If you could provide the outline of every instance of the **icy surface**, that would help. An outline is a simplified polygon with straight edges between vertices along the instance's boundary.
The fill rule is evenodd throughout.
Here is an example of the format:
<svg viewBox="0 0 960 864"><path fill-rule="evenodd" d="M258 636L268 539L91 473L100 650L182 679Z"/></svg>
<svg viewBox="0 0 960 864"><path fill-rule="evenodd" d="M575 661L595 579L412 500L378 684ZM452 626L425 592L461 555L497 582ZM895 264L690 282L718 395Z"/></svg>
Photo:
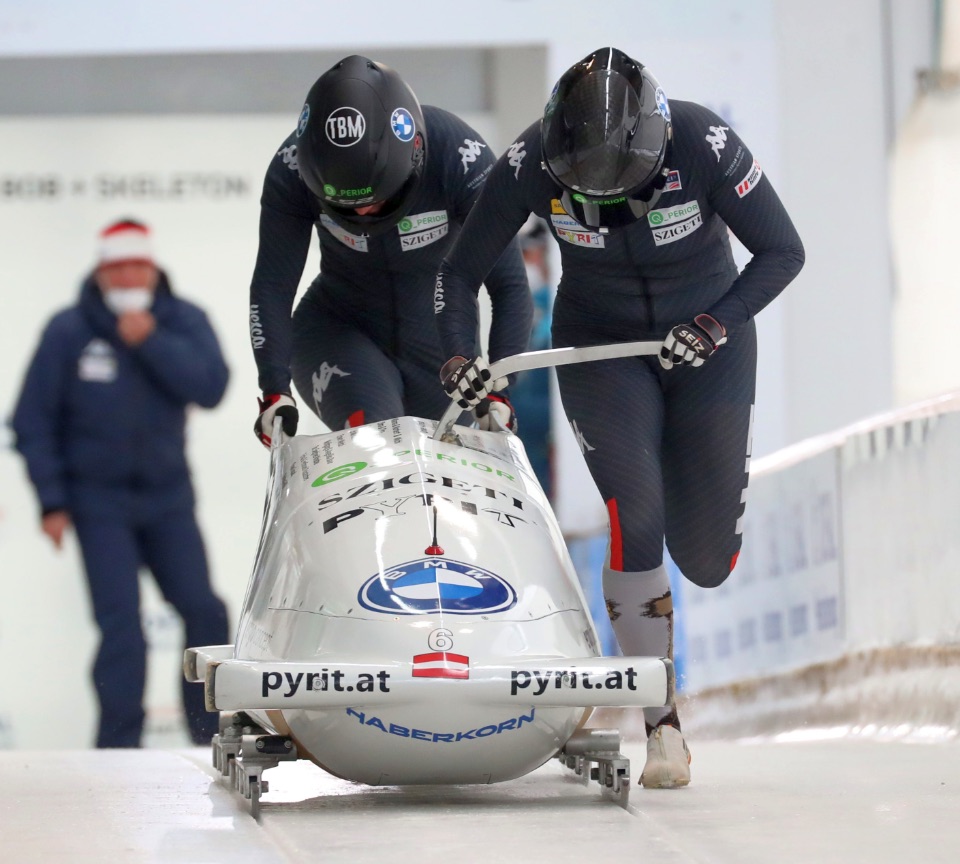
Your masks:
<svg viewBox="0 0 960 864"><path fill-rule="evenodd" d="M625 861L809 864L922 861L926 864L960 861L960 742L934 737L935 743L864 740L836 730L815 740L691 741L693 783L683 790L647 790L634 786L628 810L602 799L596 784L585 786L555 761L517 781L485 787L367 787L333 778L309 763L285 764L266 773L272 790L263 797L261 823L252 820L241 803L215 777L207 750L0 752L2 834L0 844L4 861L33 862L330 862L539 862L592 861L618 855ZM626 745L635 779L642 768L643 745Z"/></svg>

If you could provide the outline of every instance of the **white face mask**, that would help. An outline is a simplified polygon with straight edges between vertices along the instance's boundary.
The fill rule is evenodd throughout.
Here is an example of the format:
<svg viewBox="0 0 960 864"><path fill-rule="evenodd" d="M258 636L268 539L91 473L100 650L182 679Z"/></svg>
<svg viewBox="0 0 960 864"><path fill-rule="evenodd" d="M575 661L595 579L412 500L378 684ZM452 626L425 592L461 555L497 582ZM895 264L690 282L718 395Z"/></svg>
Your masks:
<svg viewBox="0 0 960 864"><path fill-rule="evenodd" d="M151 307L154 297L154 291L145 287L131 287L133 288L115 289L107 290L102 292L104 303L115 315L120 315L126 312L145 311Z"/></svg>

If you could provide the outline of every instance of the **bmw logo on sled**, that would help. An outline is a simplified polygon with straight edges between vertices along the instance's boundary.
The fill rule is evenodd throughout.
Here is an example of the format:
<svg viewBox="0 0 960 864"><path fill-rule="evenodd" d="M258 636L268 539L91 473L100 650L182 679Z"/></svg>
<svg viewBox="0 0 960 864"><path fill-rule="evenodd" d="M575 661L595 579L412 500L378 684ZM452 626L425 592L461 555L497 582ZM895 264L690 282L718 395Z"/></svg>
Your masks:
<svg viewBox="0 0 960 864"><path fill-rule="evenodd" d="M221 712L221 733L214 738L214 761L256 808L266 785L260 774L284 759L307 758L336 776L371 784L484 784L522 777L556 755L579 771L593 759L602 785L625 800L630 774L615 731L581 729L594 706L663 706L672 700L673 672L669 659L600 656L596 631L557 522L516 435L458 426L447 415L439 422L403 417L328 434L285 438L276 427L261 535L234 645L189 648L184 659L187 678L203 682L208 710ZM497 367L545 354L550 362L577 362L563 352L658 349L659 342L535 352L501 361Z"/></svg>

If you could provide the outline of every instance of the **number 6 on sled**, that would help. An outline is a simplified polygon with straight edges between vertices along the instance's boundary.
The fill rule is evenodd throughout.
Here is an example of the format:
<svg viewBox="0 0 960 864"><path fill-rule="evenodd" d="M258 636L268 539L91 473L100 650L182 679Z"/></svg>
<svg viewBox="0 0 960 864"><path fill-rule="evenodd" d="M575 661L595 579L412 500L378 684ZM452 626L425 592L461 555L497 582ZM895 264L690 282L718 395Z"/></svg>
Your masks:
<svg viewBox="0 0 960 864"><path fill-rule="evenodd" d="M214 740L214 762L256 809L267 787L261 772L283 759L307 758L337 776L370 784L484 784L522 777L555 756L625 802L629 787L629 763L621 755L616 731L581 729L594 706L664 706L673 700L673 664L661 657L601 657L594 625L554 515L516 436L459 427L450 442L432 437L450 423L403 417L326 435L286 438L276 428L261 535L234 645L190 648L184 657L186 678L204 683L208 710L221 712L221 732ZM660 342L538 352L500 360L498 375L524 368L658 350Z"/></svg>

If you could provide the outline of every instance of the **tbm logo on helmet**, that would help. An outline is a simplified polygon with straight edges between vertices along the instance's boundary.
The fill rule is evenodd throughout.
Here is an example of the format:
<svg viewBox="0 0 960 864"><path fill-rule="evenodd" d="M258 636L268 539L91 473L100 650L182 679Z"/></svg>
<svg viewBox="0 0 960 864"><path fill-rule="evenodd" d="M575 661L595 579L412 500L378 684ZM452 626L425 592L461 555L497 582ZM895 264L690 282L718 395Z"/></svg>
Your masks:
<svg viewBox="0 0 960 864"><path fill-rule="evenodd" d="M308 93L300 119L298 157L300 177L319 203L322 211L347 232L356 236L382 234L394 228L410 209L425 165L427 137L423 114L415 94L393 69L355 54L340 61L318 79Z"/></svg>
<svg viewBox="0 0 960 864"><path fill-rule="evenodd" d="M364 116L357 109L350 107L340 107L331 113L327 119L325 125L326 136L331 143L339 147L351 147L360 141L366 129L366 122Z"/></svg>
<svg viewBox="0 0 960 864"><path fill-rule="evenodd" d="M603 48L594 52L570 68L556 84L541 122L543 167L562 190L560 198L563 209L583 226L604 233L636 222L652 209L662 191L669 170L666 165L672 133L669 105L661 86L644 66L616 48Z"/></svg>

